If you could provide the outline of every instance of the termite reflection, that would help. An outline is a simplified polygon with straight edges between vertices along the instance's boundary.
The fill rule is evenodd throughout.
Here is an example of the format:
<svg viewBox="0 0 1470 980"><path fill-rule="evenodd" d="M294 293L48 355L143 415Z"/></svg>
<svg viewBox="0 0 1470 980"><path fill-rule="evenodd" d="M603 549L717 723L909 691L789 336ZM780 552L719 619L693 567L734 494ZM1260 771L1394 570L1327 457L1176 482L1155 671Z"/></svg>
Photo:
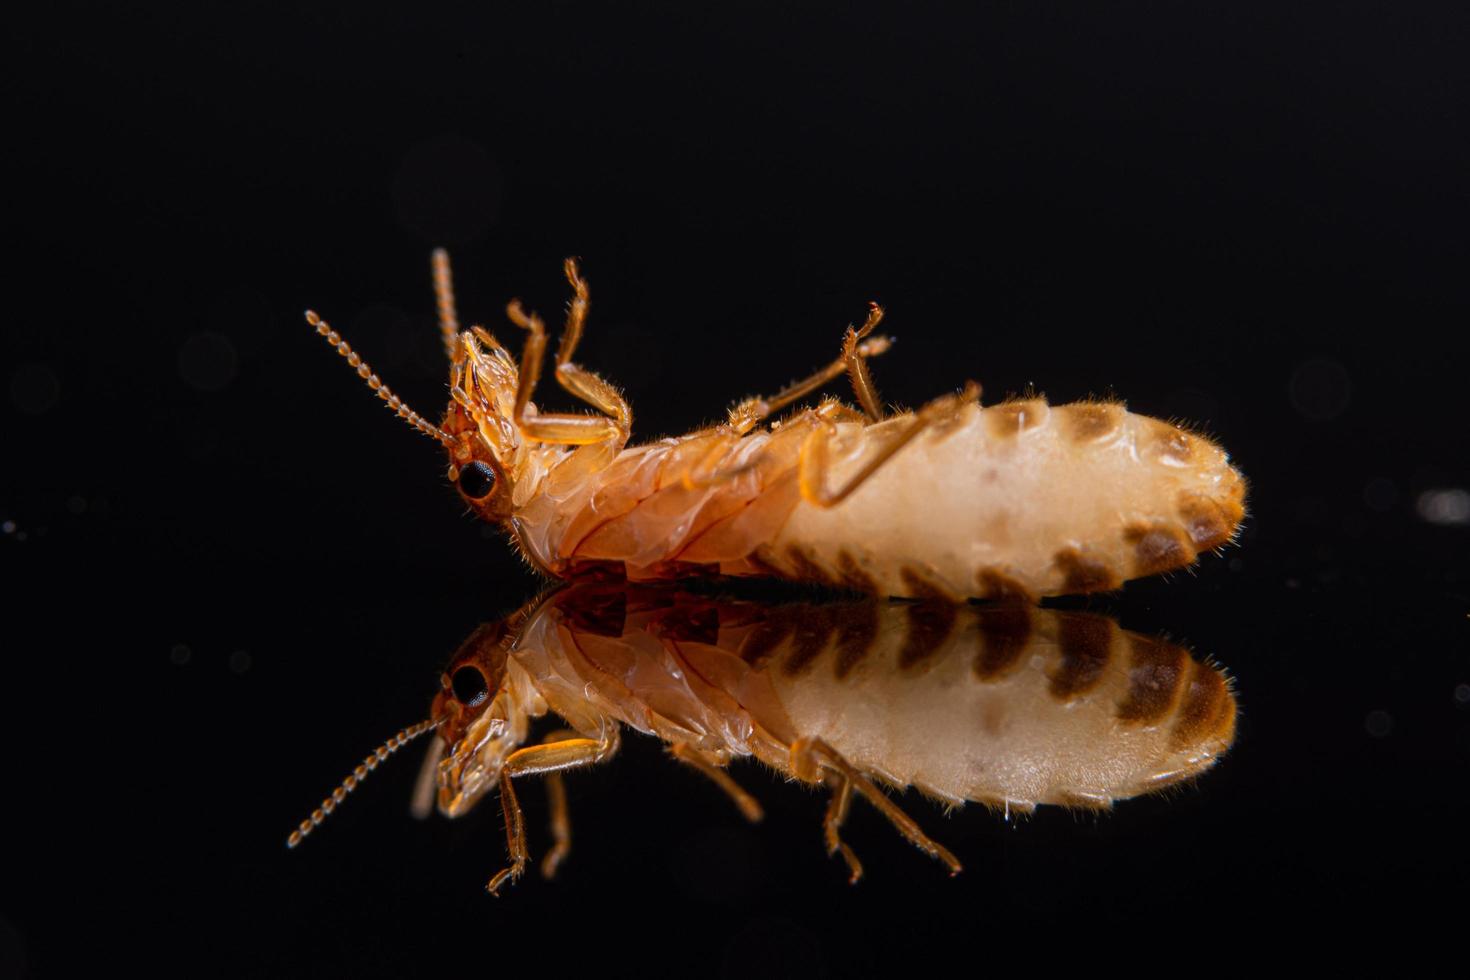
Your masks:
<svg viewBox="0 0 1470 980"><path fill-rule="evenodd" d="M497 788L506 818L511 864L489 881L492 892L522 872L530 857L517 794L521 776L545 774L551 802L553 844L541 865L549 877L569 850L570 830L560 772L607 760L616 753L622 726L661 738L676 759L717 782L750 820L760 819L760 805L725 769L735 759L754 757L782 774L832 790L822 826L826 849L846 861L852 881L863 871L839 833L855 794L874 806L913 844L957 873L959 860L925 833L880 787L914 788L948 805L975 801L1010 813L1046 804L1094 808L1173 785L1208 769L1231 746L1237 707L1224 672L1171 643L1122 630L1107 616L1016 605L961 606L868 600L770 605L625 584L583 584L540 597L503 621L480 627L465 641L444 673L428 720L401 732L376 752L291 836L293 845L318 824L375 764L418 733L435 733L415 803L416 812L461 816ZM531 722L549 713L565 726L532 739Z"/></svg>

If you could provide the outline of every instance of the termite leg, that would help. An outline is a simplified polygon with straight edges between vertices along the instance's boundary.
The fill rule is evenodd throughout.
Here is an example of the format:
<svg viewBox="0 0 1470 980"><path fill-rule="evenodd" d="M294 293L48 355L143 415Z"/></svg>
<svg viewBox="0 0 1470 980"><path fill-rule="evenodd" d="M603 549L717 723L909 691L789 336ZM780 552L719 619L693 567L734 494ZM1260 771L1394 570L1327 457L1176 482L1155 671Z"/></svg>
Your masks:
<svg viewBox="0 0 1470 980"><path fill-rule="evenodd" d="M759 822L763 817L763 810L758 801L735 782L721 766L706 754L694 747L683 743L676 743L668 749L674 757L702 773L714 782L729 796L749 822Z"/></svg>
<svg viewBox="0 0 1470 980"><path fill-rule="evenodd" d="M610 729L599 739L571 737L517 750L507 757L501 773L500 785L506 823L510 865L492 878L487 887L492 895L498 895L498 890L504 883L521 876L528 859L523 818L513 787L513 778L520 776L552 773L604 761L616 752L619 742L616 729Z"/></svg>
<svg viewBox="0 0 1470 980"><path fill-rule="evenodd" d="M845 339L843 355L805 379L791 384L773 396L748 398L729 411L729 424L739 435L747 433L766 418L821 387L846 372L851 373L850 361L855 359L866 377L865 359L883 354L892 346L892 338L882 336L865 339L882 319L883 311L876 303L872 303L864 326L855 331L849 326L847 334L853 337L851 352Z"/></svg>
<svg viewBox="0 0 1470 980"><path fill-rule="evenodd" d="M501 778L500 793L505 823L510 864L491 878L487 886L488 893L498 897L500 887L507 881L512 881L522 874L529 855L525 836L523 815L515 793L512 780L506 776Z"/></svg>
<svg viewBox="0 0 1470 980"><path fill-rule="evenodd" d="M856 330L849 325L844 338L842 359L859 402L871 422L882 421L883 412L864 357L859 353L859 341L866 337L882 319L883 309L876 303L870 303L869 315L862 328Z"/></svg>
<svg viewBox="0 0 1470 980"><path fill-rule="evenodd" d="M681 477L681 483L687 490L704 489L724 483L754 469L758 464L756 460L722 470L714 470L714 465L724 457L735 443L735 438L715 430L708 437L711 445L693 464L684 468Z"/></svg>
<svg viewBox="0 0 1470 980"><path fill-rule="evenodd" d="M627 403L613 386L599 376L570 361L581 340L590 303L587 283L581 276L575 259L567 258L564 263L564 272L573 290L573 294L555 360L556 379L569 393L593 406L617 422L625 435L631 427L631 411Z"/></svg>
<svg viewBox="0 0 1470 980"><path fill-rule="evenodd" d="M515 423L527 437L544 442L579 446L613 439L620 445L627 439L631 426L631 408L614 387L599 376L571 362L571 357L580 341L589 304L587 285L578 272L575 260L567 259L565 265L566 275L574 290L562 339L555 358L555 375L560 385L571 394L602 412L601 416L550 414L526 415L526 409L539 379L547 341L544 323L538 315L526 312L516 300L507 306L507 316L516 324L527 330L529 335L522 353L514 415Z"/></svg>
<svg viewBox="0 0 1470 980"><path fill-rule="evenodd" d="M553 843L543 860L541 866L542 877L549 880L554 877L560 865L569 853L571 841L570 822L564 781L560 772L554 772L547 775L545 782L550 812L550 827Z"/></svg>
<svg viewBox="0 0 1470 980"><path fill-rule="evenodd" d="M840 852L850 871L849 884L856 884L863 875L862 865L852 850L840 837L840 829L847 816L850 806L852 784L850 780L840 774L830 773L827 779L833 790L823 822L824 835L829 857Z"/></svg>
<svg viewBox="0 0 1470 980"><path fill-rule="evenodd" d="M550 813L550 828L553 844L541 863L541 875L547 879L553 878L560 865L569 853L571 844L571 828L564 780L560 771L554 771L546 774L545 781ZM543 739L543 744L578 737L576 732L566 729L550 732Z"/></svg>
<svg viewBox="0 0 1470 980"><path fill-rule="evenodd" d="M846 793L855 789L877 809L911 844L948 867L952 876L963 870L958 860L950 851L927 836L911 818L868 779L855 769L829 745L820 739L799 739L789 749L791 769L798 778L813 782L819 778L823 767L847 783ZM834 809L839 818L830 828L829 849L847 805L842 802ZM829 818L835 813L833 807L829 806ZM848 862L850 870L855 857Z"/></svg>
<svg viewBox="0 0 1470 980"><path fill-rule="evenodd" d="M976 383L968 382L960 394L939 397L916 412L911 423L879 449L837 490L829 490L826 485L827 444L831 431L830 425L820 425L813 430L802 449L799 461L798 481L803 499L818 506L831 507L843 501L925 429L953 417L961 407L979 397L980 389Z"/></svg>
<svg viewBox="0 0 1470 980"><path fill-rule="evenodd" d="M612 440L620 446L627 436L627 432L619 429L617 422L602 416L545 413L530 417L521 416L516 419L516 425L526 438L540 442L564 445L587 445Z"/></svg>
<svg viewBox="0 0 1470 980"><path fill-rule="evenodd" d="M825 399L815 410L816 416L823 421L832 422L867 422L867 417L864 412L855 410L835 398Z"/></svg>
<svg viewBox="0 0 1470 980"><path fill-rule="evenodd" d="M759 468L766 458L759 453L743 463L719 469L712 468L728 451L732 442L718 443L692 466L683 471L681 483L688 490L711 488L733 480ZM855 410L834 398L827 398L812 412L821 422L866 422L867 418L864 413Z"/></svg>
<svg viewBox="0 0 1470 980"><path fill-rule="evenodd" d="M456 308L451 269L448 254L443 248L436 248L431 255L432 276L438 314L439 325L446 354L452 362L455 357L458 343L459 323Z"/></svg>
<svg viewBox="0 0 1470 980"><path fill-rule="evenodd" d="M507 307L507 316L514 323L529 332L523 347L518 375L518 384L514 408L515 421L518 425L522 422L525 408L538 383L547 340L543 321L536 313L526 313L518 300L512 300Z"/></svg>

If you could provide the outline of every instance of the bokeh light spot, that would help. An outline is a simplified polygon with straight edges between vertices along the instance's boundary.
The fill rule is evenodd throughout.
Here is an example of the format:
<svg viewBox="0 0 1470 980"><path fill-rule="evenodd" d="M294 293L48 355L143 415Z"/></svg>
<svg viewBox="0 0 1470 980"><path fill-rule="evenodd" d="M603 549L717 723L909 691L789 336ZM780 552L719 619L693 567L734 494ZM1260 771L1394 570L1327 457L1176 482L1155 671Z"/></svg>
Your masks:
<svg viewBox="0 0 1470 980"><path fill-rule="evenodd" d="M1415 502L1418 515L1426 522L1438 525L1461 525L1470 524L1470 492L1460 488L1428 490L1420 494Z"/></svg>

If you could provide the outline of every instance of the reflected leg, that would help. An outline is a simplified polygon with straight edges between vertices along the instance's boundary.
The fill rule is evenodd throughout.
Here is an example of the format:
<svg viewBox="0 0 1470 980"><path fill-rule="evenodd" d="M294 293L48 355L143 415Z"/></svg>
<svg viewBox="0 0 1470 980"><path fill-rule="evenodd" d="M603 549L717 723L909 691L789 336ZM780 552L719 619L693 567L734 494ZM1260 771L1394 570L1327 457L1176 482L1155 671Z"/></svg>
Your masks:
<svg viewBox="0 0 1470 980"><path fill-rule="evenodd" d="M829 773L826 780L833 790L823 822L824 833L829 857L840 852L849 867L850 875L849 884L856 884L863 875L863 867L852 850L840 837L840 829L849 812L852 786L851 781L841 774Z"/></svg>
<svg viewBox="0 0 1470 980"><path fill-rule="evenodd" d="M510 865L492 878L487 887L491 894L498 895L498 888L522 874L529 857L525 836L523 816L513 786L514 777L551 773L601 762L615 754L619 743L616 729L612 729L603 739L571 737L541 745L520 749L508 756L501 774L500 788L505 817Z"/></svg>
<svg viewBox="0 0 1470 980"><path fill-rule="evenodd" d="M546 774L545 780L549 809L549 827L553 843L542 862L541 871L543 878L552 879L561 864L569 854L571 843L571 830L564 778L559 770ZM568 729L563 729L548 733L543 739L543 744L579 737L577 732Z"/></svg>
<svg viewBox="0 0 1470 980"><path fill-rule="evenodd" d="M717 762L701 751L684 743L676 743L670 746L669 751L675 758L699 771L709 778L727 794L740 810L745 819L751 822L759 822L763 817L763 811L758 801L734 781Z"/></svg>
<svg viewBox="0 0 1470 980"><path fill-rule="evenodd" d="M791 771L800 779L813 783L824 778L824 770L840 778L846 787L839 785L837 793L849 795L853 788L866 799L913 845L931 857L947 865L952 875L960 873L962 866L951 852L924 834L915 821L905 813L868 779L854 768L828 744L819 739L798 739L789 749ZM847 859L849 853L836 834L847 809L846 800L829 805L828 820L824 822L829 850L834 840ZM849 861L849 869L861 874L861 865L853 869L854 855Z"/></svg>

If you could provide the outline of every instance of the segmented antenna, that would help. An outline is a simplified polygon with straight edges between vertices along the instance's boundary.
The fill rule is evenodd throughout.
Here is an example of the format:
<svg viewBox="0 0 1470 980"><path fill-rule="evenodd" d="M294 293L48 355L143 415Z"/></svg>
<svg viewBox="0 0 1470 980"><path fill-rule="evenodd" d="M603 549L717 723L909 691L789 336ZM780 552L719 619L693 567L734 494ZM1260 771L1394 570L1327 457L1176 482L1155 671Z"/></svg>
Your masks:
<svg viewBox="0 0 1470 980"><path fill-rule="evenodd" d="M368 385L397 415L422 432L447 446L454 446L453 438L412 410L382 382L370 367L330 325L313 311L307 310L304 318L318 333L326 339Z"/></svg>
<svg viewBox="0 0 1470 980"><path fill-rule="evenodd" d="M441 722L432 720L426 720L400 731L363 760L330 796L322 801L321 805L288 836L287 848L294 848L332 813L371 771L409 741L426 732L436 729Z"/></svg>
<svg viewBox="0 0 1470 980"><path fill-rule="evenodd" d="M440 330L446 354L452 361L458 344L459 324L457 315L449 257L447 252L442 248L437 248L432 253L431 260L433 283L437 304Z"/></svg>

